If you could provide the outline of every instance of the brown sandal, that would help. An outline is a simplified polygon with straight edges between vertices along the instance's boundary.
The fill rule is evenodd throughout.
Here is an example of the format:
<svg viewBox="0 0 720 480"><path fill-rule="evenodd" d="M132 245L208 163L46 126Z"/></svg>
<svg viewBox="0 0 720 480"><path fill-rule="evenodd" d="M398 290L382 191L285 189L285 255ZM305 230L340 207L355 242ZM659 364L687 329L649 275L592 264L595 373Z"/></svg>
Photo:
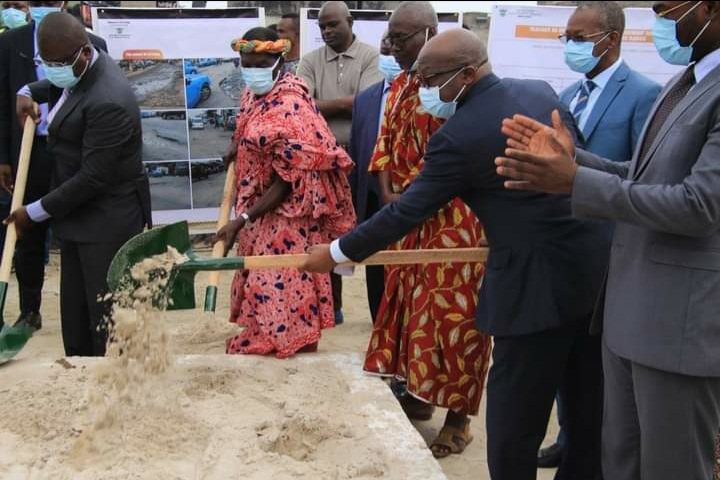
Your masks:
<svg viewBox="0 0 720 480"><path fill-rule="evenodd" d="M452 454L459 454L463 452L468 445L472 442L474 438L470 432L470 421L467 420L464 428L462 429L456 427L444 425L440 431L437 437L430 446L432 452L434 457L439 459L444 458Z"/></svg>

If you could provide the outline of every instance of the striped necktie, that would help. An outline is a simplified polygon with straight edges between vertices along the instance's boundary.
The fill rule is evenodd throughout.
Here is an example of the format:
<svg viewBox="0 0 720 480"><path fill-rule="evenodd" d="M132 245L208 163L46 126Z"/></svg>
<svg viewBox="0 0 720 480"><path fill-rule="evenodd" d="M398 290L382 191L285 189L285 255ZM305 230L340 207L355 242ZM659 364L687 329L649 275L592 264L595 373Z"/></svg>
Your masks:
<svg viewBox="0 0 720 480"><path fill-rule="evenodd" d="M579 122L581 116L585 110L591 93L596 85L592 80L586 80L582 82L579 95L575 106L573 110L573 115L575 118L576 122Z"/></svg>

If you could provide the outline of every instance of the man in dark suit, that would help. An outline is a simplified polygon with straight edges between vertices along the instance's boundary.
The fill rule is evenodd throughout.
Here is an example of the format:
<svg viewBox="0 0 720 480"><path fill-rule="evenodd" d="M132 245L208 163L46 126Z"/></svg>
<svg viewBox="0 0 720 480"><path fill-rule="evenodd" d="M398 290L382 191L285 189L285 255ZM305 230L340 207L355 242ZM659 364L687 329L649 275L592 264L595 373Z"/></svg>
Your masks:
<svg viewBox="0 0 720 480"><path fill-rule="evenodd" d="M480 331L494 336L493 361L487 387L487 441L489 469L493 480L531 480L536 478L536 454L544 435L556 390L562 388L567 399L567 428L572 447L562 461L556 479L599 479L601 405L602 391L599 338L588 336L589 320L606 265L608 248L602 226L573 219L568 196L508 192L495 171L494 158L504 151L505 139L499 132L502 118L511 112L529 112L549 121L552 109L561 109L568 124L575 124L546 82L497 78L491 71L484 45L473 33L456 28L431 39L421 51L418 63L426 112L456 112L432 138L426 152L424 169L401 197L333 244L314 247L304 269L315 272L326 271L348 258L358 262L398 239L457 195L468 204L486 229L490 252L478 302L477 324Z"/></svg>
<svg viewBox="0 0 720 480"><path fill-rule="evenodd" d="M11 213L8 222L15 221L20 235L26 235L43 222L51 218L54 233L61 242L61 314L63 338L66 355L104 355L106 339L103 319L108 313L109 302L97 302L106 291L106 275L110 262L120 246L150 223L150 201L148 180L141 160L142 142L139 108L134 95L125 77L114 62L103 52L92 46L82 25L67 13L52 13L45 18L38 32L39 53L48 79L29 84L17 97L18 119L22 122L32 111L32 100L50 103L47 150L54 156L52 189L39 199Z"/></svg>
<svg viewBox="0 0 720 480"><path fill-rule="evenodd" d="M353 103L352 124L348 152L356 165L349 178L353 196L353 202L358 222L362 222L380 210L382 203L382 194L377 177L367 172L379 133L388 94L393 80L401 71L384 68L381 63L378 68L385 79L371 86L357 95ZM371 318L375 320L384 289L384 266L366 266L366 287ZM390 46L386 31L381 41L380 58L386 60L395 58L390 57Z"/></svg>
<svg viewBox="0 0 720 480"><path fill-rule="evenodd" d="M9 31L0 36L0 187L6 192L11 192L16 165L19 155L22 131L16 117L15 106L16 93L25 85L44 78L44 71L36 60L38 51L36 40L39 21L35 20L29 24ZM21 312L19 322L37 329L41 327L40 305L44 278L45 252L48 227L48 222L42 222L18 241L15 258L15 265L19 287ZM49 191L54 160L47 148L47 104L40 105L41 121L38 125L33 145L24 203L30 203L40 198ZM40 18L46 9L60 8L62 2L32 2L31 11ZM90 34L90 40L96 48L106 51L105 40Z"/></svg>
<svg viewBox="0 0 720 480"><path fill-rule="evenodd" d="M630 68L621 57L622 38L625 26L625 16L622 8L618 3L610 1L582 2L570 18L561 39L565 45L565 62L572 71L584 74L584 78L572 84L559 95L562 102L567 105L583 135L586 150L603 157L620 162L630 159L650 110L661 88L658 84ZM538 466L547 468L559 465L566 441L562 424L563 415L562 400L558 395L557 404L558 418L561 428L555 443L541 450L538 455ZM609 233L613 224L608 224Z"/></svg>

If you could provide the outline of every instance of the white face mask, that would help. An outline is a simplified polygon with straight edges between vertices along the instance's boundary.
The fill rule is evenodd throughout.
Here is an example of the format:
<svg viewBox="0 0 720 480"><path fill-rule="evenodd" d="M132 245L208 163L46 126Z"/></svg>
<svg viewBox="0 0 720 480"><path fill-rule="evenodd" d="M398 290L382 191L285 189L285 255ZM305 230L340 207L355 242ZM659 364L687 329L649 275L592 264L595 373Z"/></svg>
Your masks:
<svg viewBox="0 0 720 480"><path fill-rule="evenodd" d="M280 75L273 79L273 72L280 60L280 56L271 67L266 67L242 68L242 77L247 87L256 95L264 95L271 91L278 79Z"/></svg>
<svg viewBox="0 0 720 480"><path fill-rule="evenodd" d="M427 87L420 87L419 94L423 110L433 116L438 118L447 119L451 117L455 112L457 107L457 100L466 88L465 84L452 101L448 102L443 101L440 96L440 90L456 77L459 73L463 71L465 67L462 67L443 84L441 86Z"/></svg>

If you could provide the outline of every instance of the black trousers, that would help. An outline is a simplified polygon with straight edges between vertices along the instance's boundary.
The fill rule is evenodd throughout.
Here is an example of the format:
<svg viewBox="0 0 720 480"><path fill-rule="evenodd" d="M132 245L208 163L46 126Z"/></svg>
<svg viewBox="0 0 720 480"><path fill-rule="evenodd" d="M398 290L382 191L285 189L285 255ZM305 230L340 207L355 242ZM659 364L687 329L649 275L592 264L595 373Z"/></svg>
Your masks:
<svg viewBox="0 0 720 480"><path fill-rule="evenodd" d="M600 336L590 336L588 332L589 320L570 323L562 327L526 335L494 338L493 364L490 370L487 391L487 442L489 470L493 480L535 480L537 472L537 452L544 437L556 392L560 389L565 401L565 426L568 446L563 453L563 459L556 475L555 480L598 480L602 478L600 466L600 440L601 434L603 387Z"/></svg>
<svg viewBox="0 0 720 480"><path fill-rule="evenodd" d="M40 309L45 270L45 253L49 222L35 224L17 241L15 255L15 270L19 286L20 304L21 314L37 313ZM54 159L46 150L46 137L36 136L34 140L30 165L24 201L25 206L43 197L49 191Z"/></svg>
<svg viewBox="0 0 720 480"><path fill-rule="evenodd" d="M368 300L369 309L371 314L371 319L373 324L377 316L378 309L384 293L384 266L380 265L365 267L366 277L366 289ZM382 208L378 197L372 191L368 191L368 196L366 210L367 219Z"/></svg>
<svg viewBox="0 0 720 480"><path fill-rule="evenodd" d="M61 241L61 277L60 298L62 335L66 356L104 356L107 338L106 321L109 317L112 302L99 300L108 292L106 277L112 259L124 242L110 243L80 243L68 241Z"/></svg>

